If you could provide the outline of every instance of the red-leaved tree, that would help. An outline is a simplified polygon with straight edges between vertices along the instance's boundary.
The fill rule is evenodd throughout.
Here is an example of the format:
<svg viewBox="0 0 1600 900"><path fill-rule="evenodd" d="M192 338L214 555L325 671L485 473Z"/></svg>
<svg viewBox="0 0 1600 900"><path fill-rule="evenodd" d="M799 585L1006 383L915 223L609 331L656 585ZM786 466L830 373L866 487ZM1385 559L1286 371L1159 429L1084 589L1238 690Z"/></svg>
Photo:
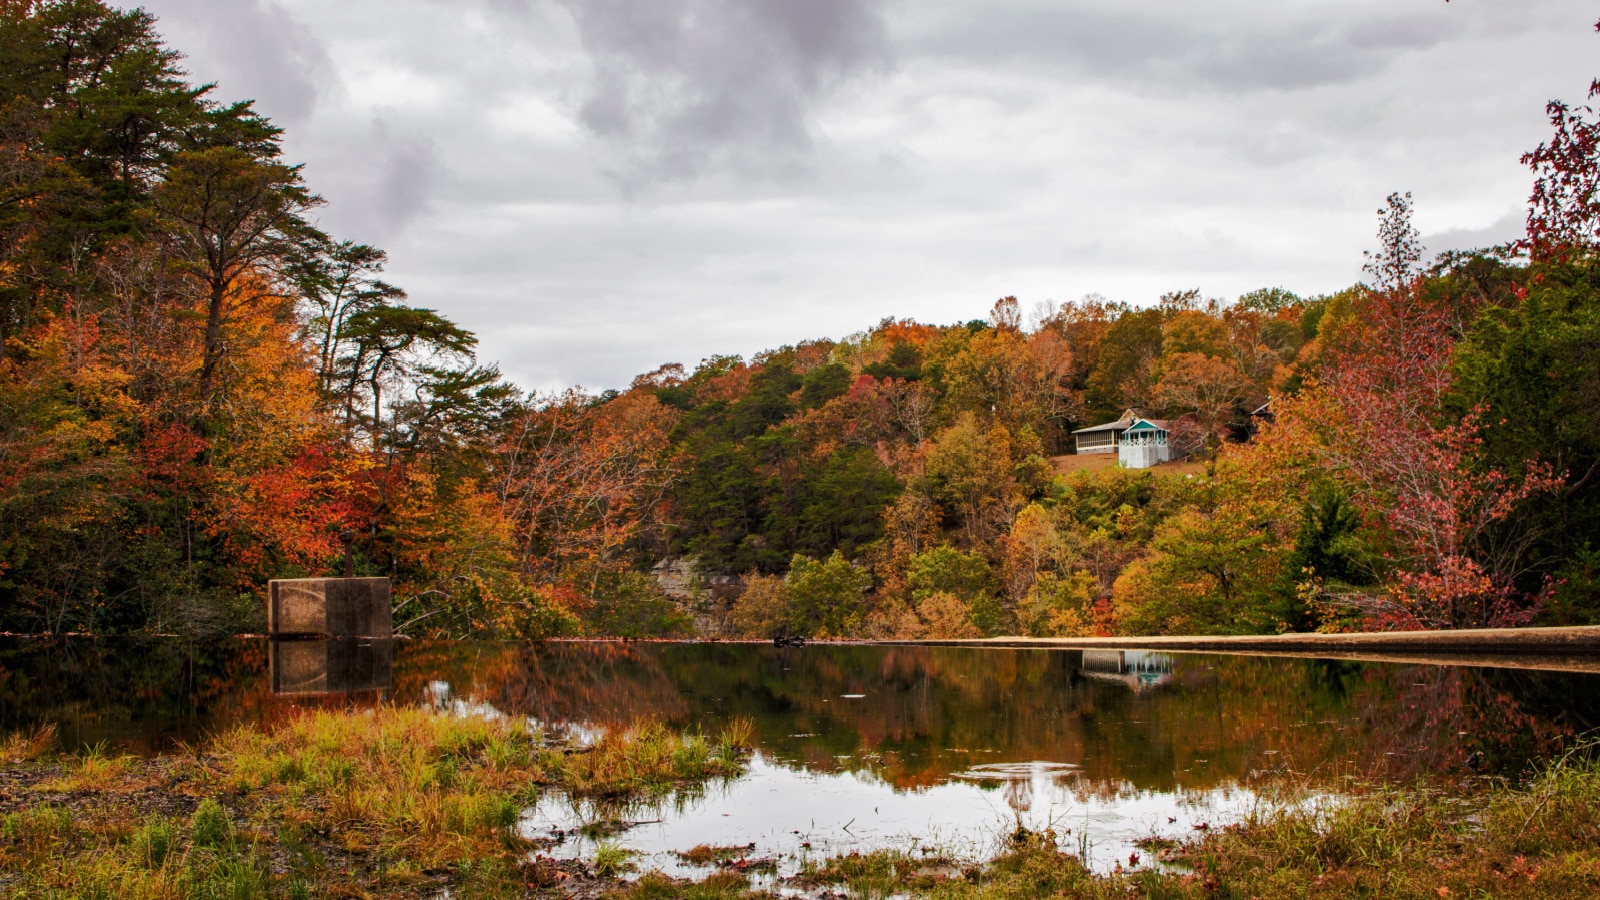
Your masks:
<svg viewBox="0 0 1600 900"><path fill-rule="evenodd" d="M1365 612L1370 627L1437 628L1525 624L1538 612L1540 598L1519 593L1513 583L1523 543L1514 538L1489 540L1492 531L1503 531L1519 502L1562 483L1546 466L1533 461L1520 478L1480 465L1480 433L1489 410L1480 408L1453 422L1445 411L1445 398L1452 385L1451 356L1462 322L1474 312L1420 291L1421 246L1410 220L1410 198L1395 194L1381 212L1380 251L1369 255L1367 270L1376 283L1358 301L1352 314L1329 331L1322 378L1289 414L1319 418L1323 461L1369 518L1389 532L1394 577L1386 589L1324 598Z"/></svg>
<svg viewBox="0 0 1600 900"><path fill-rule="evenodd" d="M1522 156L1522 163L1530 167L1536 177L1527 218L1527 235L1520 245L1536 262L1563 259L1600 248L1600 125L1594 105L1575 106L1554 99L1546 106L1553 133L1550 140ZM1592 80L1587 97L1592 102L1600 93L1600 79ZM1600 32L1600 21L1594 27Z"/></svg>

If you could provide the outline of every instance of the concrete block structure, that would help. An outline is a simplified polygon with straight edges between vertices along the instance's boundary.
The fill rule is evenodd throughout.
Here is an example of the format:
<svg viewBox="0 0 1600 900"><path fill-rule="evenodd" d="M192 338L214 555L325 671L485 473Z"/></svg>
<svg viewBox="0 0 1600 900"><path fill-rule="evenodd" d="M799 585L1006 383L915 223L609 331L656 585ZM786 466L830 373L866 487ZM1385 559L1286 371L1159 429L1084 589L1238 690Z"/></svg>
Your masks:
<svg viewBox="0 0 1600 900"><path fill-rule="evenodd" d="M269 582L268 632L273 637L310 637L314 636L392 638L392 615L390 579L382 577L370 578L329 578L277 579Z"/></svg>

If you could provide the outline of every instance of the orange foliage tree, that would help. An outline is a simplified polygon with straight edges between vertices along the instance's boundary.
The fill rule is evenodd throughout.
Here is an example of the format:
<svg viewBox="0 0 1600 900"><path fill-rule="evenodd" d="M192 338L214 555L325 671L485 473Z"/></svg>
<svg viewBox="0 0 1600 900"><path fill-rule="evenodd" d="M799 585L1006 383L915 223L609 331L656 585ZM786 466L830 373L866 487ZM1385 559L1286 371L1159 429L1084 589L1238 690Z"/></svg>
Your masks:
<svg viewBox="0 0 1600 900"><path fill-rule="evenodd" d="M570 582L592 597L603 575L628 566L627 550L653 516L671 475L664 458L675 413L647 392L632 392L605 402L572 390L532 403L517 419L498 448L494 490L506 518L517 529L520 564L543 583Z"/></svg>

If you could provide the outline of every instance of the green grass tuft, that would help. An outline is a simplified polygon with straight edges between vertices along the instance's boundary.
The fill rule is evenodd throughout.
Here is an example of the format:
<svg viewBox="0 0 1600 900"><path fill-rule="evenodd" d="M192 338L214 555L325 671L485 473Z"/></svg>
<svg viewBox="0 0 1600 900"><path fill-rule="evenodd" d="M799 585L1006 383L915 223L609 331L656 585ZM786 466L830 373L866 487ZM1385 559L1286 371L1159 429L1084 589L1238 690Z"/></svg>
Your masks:
<svg viewBox="0 0 1600 900"><path fill-rule="evenodd" d="M232 829L226 811L214 800L207 798L200 803L190 819L190 826L194 844L201 847L219 847L228 841Z"/></svg>

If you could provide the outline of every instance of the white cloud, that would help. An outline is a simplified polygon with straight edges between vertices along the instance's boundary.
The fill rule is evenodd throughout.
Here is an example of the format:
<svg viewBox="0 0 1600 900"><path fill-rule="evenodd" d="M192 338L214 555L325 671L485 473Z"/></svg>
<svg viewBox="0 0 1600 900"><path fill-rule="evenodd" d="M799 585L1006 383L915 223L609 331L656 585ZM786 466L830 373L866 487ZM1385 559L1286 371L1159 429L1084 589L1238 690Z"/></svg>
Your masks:
<svg viewBox="0 0 1600 900"><path fill-rule="evenodd" d="M1544 101L1579 97L1593 74L1591 15L1561 0L1489 3L1146 0L1138 4L1051 0L664 0L644 5L613 0L148 0L199 79L219 80L219 97L259 97L263 110L289 127L287 151L330 202L323 221L341 237L382 243L391 253L391 279L480 334L483 352L529 386L616 387L657 364L849 333L890 315L954 322L982 315L996 296L1068 299L1093 291L1140 304L1181 286L1224 297L1269 284L1313 294L1356 281L1385 194L1412 190L1420 226L1436 249L1505 239L1529 190L1517 155L1545 138Z"/></svg>

